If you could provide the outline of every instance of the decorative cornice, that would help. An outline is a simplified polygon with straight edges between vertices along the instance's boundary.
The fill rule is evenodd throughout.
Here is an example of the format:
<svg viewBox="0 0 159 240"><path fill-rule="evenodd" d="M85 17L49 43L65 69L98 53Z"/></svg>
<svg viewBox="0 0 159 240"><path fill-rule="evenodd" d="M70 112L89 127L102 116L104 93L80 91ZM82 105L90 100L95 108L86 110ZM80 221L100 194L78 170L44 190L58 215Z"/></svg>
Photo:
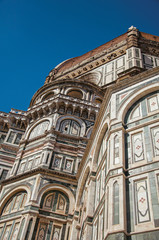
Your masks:
<svg viewBox="0 0 159 240"><path fill-rule="evenodd" d="M42 103L35 103L36 98L38 97L46 91L50 89L50 88L54 88L55 89L60 88L66 86L72 86L77 87L75 86L82 87L84 86L85 89L92 90L96 93L103 95L103 92L101 88L95 84L91 82L87 82L81 79L80 78L80 82L79 79L71 78L73 79L67 78L63 78L56 80L52 81L47 84L43 85L34 95L30 103L30 107L27 109L30 110L31 108L35 108L41 104L45 103L45 99Z"/></svg>
<svg viewBox="0 0 159 240"><path fill-rule="evenodd" d="M2 181L1 183L1 187L9 183L17 182L17 179L19 183L20 180L27 179L27 177L30 177L38 174L42 174L42 175L46 174L51 177L57 177L57 175L59 179L63 179L73 181L74 184L77 184L76 176L73 176L73 175L62 172L59 172L55 170L46 169L41 167L39 167L39 168L28 171L30 172L25 172L21 174L19 174L15 176L9 177L9 178Z"/></svg>
<svg viewBox="0 0 159 240"><path fill-rule="evenodd" d="M126 52L127 47L126 45L126 41L120 43L120 46L115 45L115 47L110 47L112 48L108 49L103 53L103 51L98 57L98 55L84 61L79 65L80 64L78 64L71 69L66 70L65 72L58 75L58 73L57 72L56 77L54 76L48 76L46 79L46 80L45 84L52 81L59 80L63 78L70 79L78 78L83 76L93 70L94 70L99 67L104 65L104 64L108 63L113 60L122 56L127 53Z"/></svg>

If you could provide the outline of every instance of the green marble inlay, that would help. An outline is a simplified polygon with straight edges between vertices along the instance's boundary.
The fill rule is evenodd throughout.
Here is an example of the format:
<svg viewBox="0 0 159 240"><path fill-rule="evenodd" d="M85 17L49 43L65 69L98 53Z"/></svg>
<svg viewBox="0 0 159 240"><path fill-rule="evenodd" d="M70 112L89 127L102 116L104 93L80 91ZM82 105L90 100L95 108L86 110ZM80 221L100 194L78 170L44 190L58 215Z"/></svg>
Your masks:
<svg viewBox="0 0 159 240"><path fill-rule="evenodd" d="M27 206L23 209L26 211L29 210L33 210L38 211L39 209L39 207L33 206Z"/></svg>
<svg viewBox="0 0 159 240"><path fill-rule="evenodd" d="M107 235L109 236L105 239L108 240L127 240L127 238L125 234L123 233L116 233L114 234Z"/></svg>
<svg viewBox="0 0 159 240"><path fill-rule="evenodd" d="M116 181L113 186L113 225L118 224L119 224L119 185Z"/></svg>
<svg viewBox="0 0 159 240"><path fill-rule="evenodd" d="M144 126L144 134L145 146L147 161L150 162L151 162L153 157L152 154L151 142L151 138L149 130L150 129L146 126L145 128Z"/></svg>
<svg viewBox="0 0 159 240"><path fill-rule="evenodd" d="M25 221L25 218L23 218L21 223L20 228L18 235L17 240L21 240L21 238L22 240L21 235Z"/></svg>
<svg viewBox="0 0 159 240"><path fill-rule="evenodd" d="M3 227L3 229L0 237L3 235L6 225L6 222ZM2 238L0 238L0 239L1 239Z"/></svg>
<svg viewBox="0 0 159 240"><path fill-rule="evenodd" d="M150 172L148 175L149 175L150 188L151 196L152 206L154 219L158 220L159 218L159 206L157 193L158 189L156 187L156 183L155 174L154 172Z"/></svg>
<svg viewBox="0 0 159 240"><path fill-rule="evenodd" d="M134 219L135 217L133 207L134 202L132 201L134 201L132 187L132 183L128 180L126 180L126 200L127 216L127 231L129 232L134 231Z"/></svg>
<svg viewBox="0 0 159 240"><path fill-rule="evenodd" d="M9 234L8 239L10 239L11 234L15 224L15 219L12 224L11 229Z"/></svg>
<svg viewBox="0 0 159 240"><path fill-rule="evenodd" d="M50 240L51 236L51 232L53 224L53 223L54 222L50 221L47 234L46 239L46 240Z"/></svg>
<svg viewBox="0 0 159 240"><path fill-rule="evenodd" d="M67 216L61 215L62 214L57 214L52 212L48 212L43 210L39 210L39 213L45 216L49 216L54 217L61 219L67 219Z"/></svg>
<svg viewBox="0 0 159 240"><path fill-rule="evenodd" d="M26 234L25 239L26 240L30 239L29 238L30 232L32 225L33 220L32 217L29 221L29 222Z"/></svg>
<svg viewBox="0 0 159 240"><path fill-rule="evenodd" d="M19 211L17 212L11 213L0 217L1 220L8 219L10 219L12 217L20 215L18 216L20 216L23 211Z"/></svg>
<svg viewBox="0 0 159 240"><path fill-rule="evenodd" d="M144 166L144 165L140 167L138 167L134 169L132 169L128 171L128 175L130 175L130 176L134 174L138 174L149 170L153 170L154 169L159 168L159 162L151 162L153 163Z"/></svg>
<svg viewBox="0 0 159 240"><path fill-rule="evenodd" d="M127 239L130 240L158 240L159 238L159 231L153 231L155 232L143 233L133 235Z"/></svg>

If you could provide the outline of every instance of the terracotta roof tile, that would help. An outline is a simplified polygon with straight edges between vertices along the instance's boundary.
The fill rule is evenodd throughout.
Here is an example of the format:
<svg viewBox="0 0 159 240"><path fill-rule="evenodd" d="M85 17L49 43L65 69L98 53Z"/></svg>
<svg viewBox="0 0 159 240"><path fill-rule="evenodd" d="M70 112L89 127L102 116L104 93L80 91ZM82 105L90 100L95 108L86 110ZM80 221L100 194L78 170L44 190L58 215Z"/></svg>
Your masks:
<svg viewBox="0 0 159 240"><path fill-rule="evenodd" d="M87 59L94 56L95 55L103 51L120 42L126 39L127 35L127 33L126 33L122 35L102 45L82 55L78 57L72 58L66 61L57 68L58 71L63 72L65 70L70 68Z"/></svg>
<svg viewBox="0 0 159 240"><path fill-rule="evenodd" d="M57 69L57 73L61 72L61 73L65 71L67 69L69 69L80 63L85 60L90 58L103 51L121 42L126 39L127 39L127 33L123 33L125 34L119 36L112 40L90 51L80 56L67 60L63 63L59 65L56 69ZM154 41L159 42L159 37L157 36L156 36L142 32L138 32L141 34L139 36L144 38L150 40Z"/></svg>
<svg viewBox="0 0 159 240"><path fill-rule="evenodd" d="M152 35L147 33L141 32L140 31L140 35L144 38L148 40L150 40L154 41L159 42L159 36Z"/></svg>

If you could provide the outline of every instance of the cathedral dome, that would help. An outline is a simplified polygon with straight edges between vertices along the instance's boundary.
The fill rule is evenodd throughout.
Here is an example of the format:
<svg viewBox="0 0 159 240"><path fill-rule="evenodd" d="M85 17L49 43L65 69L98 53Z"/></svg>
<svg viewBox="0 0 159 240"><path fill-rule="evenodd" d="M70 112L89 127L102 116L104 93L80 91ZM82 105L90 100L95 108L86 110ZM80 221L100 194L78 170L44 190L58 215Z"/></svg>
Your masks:
<svg viewBox="0 0 159 240"><path fill-rule="evenodd" d="M155 49L149 49L149 51L156 51L156 47L158 47L159 37L139 31L136 27L131 26L126 33L123 34L104 44L80 56L68 59L59 64L53 69L50 71L49 75L46 79L45 84L49 83L55 80L64 79L78 79L95 70L101 66L110 62L126 54L127 50L133 46L135 46L138 48L142 47L142 51L144 52L148 50L147 43L150 42L155 46ZM99 81L94 81L98 86ZM90 81L85 78L85 81Z"/></svg>
<svg viewBox="0 0 159 240"><path fill-rule="evenodd" d="M91 61L106 53L108 49L121 42L125 40L127 36L127 33L124 33L124 34L102 45L80 56L68 59L59 64L53 69L50 71L49 75L46 79L46 83L50 82L50 78L52 79L56 79L61 77L66 74L78 68L84 64L88 62L89 63L93 62ZM72 75L73 77L73 74Z"/></svg>

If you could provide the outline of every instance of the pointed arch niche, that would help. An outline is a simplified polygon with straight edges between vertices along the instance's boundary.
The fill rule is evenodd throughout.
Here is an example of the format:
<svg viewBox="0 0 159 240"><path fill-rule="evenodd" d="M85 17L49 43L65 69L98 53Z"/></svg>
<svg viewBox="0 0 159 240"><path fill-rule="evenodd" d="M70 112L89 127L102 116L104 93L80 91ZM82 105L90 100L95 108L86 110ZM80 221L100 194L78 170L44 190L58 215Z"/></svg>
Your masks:
<svg viewBox="0 0 159 240"><path fill-rule="evenodd" d="M23 226L25 219L22 214L25 208L26 200L27 202L27 192L25 191L19 191L13 195L4 203L0 216L0 220L4 220L0 222L0 239L6 240L11 239L17 239L18 236L20 240L20 236ZM13 217L16 216L16 220L14 220ZM8 218L13 219L9 221L8 222Z"/></svg>
<svg viewBox="0 0 159 240"><path fill-rule="evenodd" d="M107 143L108 131L108 127L107 123L105 123L96 142L96 144L95 148L96 148L94 156L94 163L97 167L98 166L104 155L106 151L108 142Z"/></svg>
<svg viewBox="0 0 159 240"><path fill-rule="evenodd" d="M56 190L51 190L44 193L41 200L39 214L40 212L40 217L38 218L38 222L37 231L36 229L34 230L35 238L36 240L45 239L51 236L51 239L55 239L57 240L64 239L64 236L68 234L69 228L66 229L66 222L64 225L64 219L67 220L68 213L69 209L69 199L63 192ZM46 215L49 216L49 220L47 222L46 219Z"/></svg>
<svg viewBox="0 0 159 240"><path fill-rule="evenodd" d="M49 120L45 120L41 122L40 122L34 126L33 127L31 130L29 134L29 140L33 138L37 137L45 133L45 132L48 128L49 126L49 122L50 124Z"/></svg>
<svg viewBox="0 0 159 240"><path fill-rule="evenodd" d="M135 166L136 164L140 164L147 163L154 160L152 159L158 155L159 155L159 146L158 142L159 136L159 125L157 122L152 125L151 120L155 119L159 113L159 91L155 91L148 94L136 101L128 110L125 116L124 121L126 131L125 136L125 159L126 167Z"/></svg>

